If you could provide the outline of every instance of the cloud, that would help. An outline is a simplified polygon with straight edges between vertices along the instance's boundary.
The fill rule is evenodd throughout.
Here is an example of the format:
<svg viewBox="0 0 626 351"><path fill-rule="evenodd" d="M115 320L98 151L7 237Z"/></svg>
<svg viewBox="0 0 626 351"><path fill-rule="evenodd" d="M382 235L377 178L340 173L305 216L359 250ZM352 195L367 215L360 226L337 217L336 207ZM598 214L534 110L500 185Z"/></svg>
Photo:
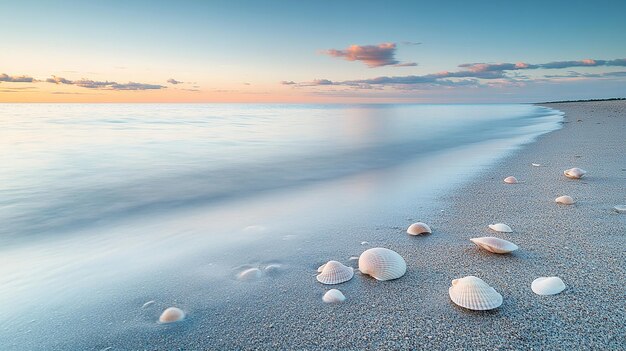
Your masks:
<svg viewBox="0 0 626 351"><path fill-rule="evenodd" d="M518 63L500 63L496 64L482 63L468 63L459 65L458 67L465 68L472 72L489 72L509 70L518 70L538 68L538 66L526 63L520 62Z"/></svg>
<svg viewBox="0 0 626 351"><path fill-rule="evenodd" d="M393 65L400 67L406 65L413 65L412 63L406 64L401 63L395 59L396 43L382 43L378 45L352 45L344 50L330 49L322 52L325 54L333 57L342 58L349 61L361 61L371 68Z"/></svg>
<svg viewBox="0 0 626 351"><path fill-rule="evenodd" d="M133 82L123 83L119 83L111 81L95 81L87 79L82 79L73 81L61 77L53 76L45 81L49 83L72 85L90 89L111 90L124 91L133 90L153 90L166 88L165 86Z"/></svg>
<svg viewBox="0 0 626 351"><path fill-rule="evenodd" d="M72 82L64 78L55 76L53 74L52 78L45 79L47 80L45 81L49 83L62 84L72 84Z"/></svg>
<svg viewBox="0 0 626 351"><path fill-rule="evenodd" d="M140 83L133 82L125 83L121 83L123 84L112 82L114 83L110 84L110 89L115 90L156 90L166 88L166 87L160 85Z"/></svg>
<svg viewBox="0 0 626 351"><path fill-rule="evenodd" d="M285 85L294 85L297 84L293 81L281 81L280 84Z"/></svg>
<svg viewBox="0 0 626 351"><path fill-rule="evenodd" d="M419 42L405 41L403 41L402 44L404 45L413 46L420 45L423 43Z"/></svg>
<svg viewBox="0 0 626 351"><path fill-rule="evenodd" d="M176 79L171 78L167 80L167 84L168 83L175 85L180 84L185 82L174 80Z"/></svg>
<svg viewBox="0 0 626 351"><path fill-rule="evenodd" d="M29 76L21 75L23 76L10 76L4 73L0 74L0 82L9 82L20 83L27 82L31 83L36 81L35 79Z"/></svg>
<svg viewBox="0 0 626 351"><path fill-rule="evenodd" d="M539 65L541 68L554 69L559 69L575 67L588 67L601 66L605 65L608 61L603 60L583 59L585 60L573 61L559 61L551 62Z"/></svg>
<svg viewBox="0 0 626 351"><path fill-rule="evenodd" d="M626 77L626 71L607 72L603 73L581 73L573 71L569 71L567 74L557 75L559 74L553 75L544 75L545 78L602 78L609 77L607 78L616 77Z"/></svg>
<svg viewBox="0 0 626 351"><path fill-rule="evenodd" d="M562 61L534 64L522 62L514 63L469 63L458 65L464 70L456 71L444 71L422 75L394 76L382 76L366 79L339 81L333 81L326 79L317 79L311 82L295 83L298 87L331 85L338 86L346 86L359 89L371 89L375 87L390 86L397 89L412 89L411 86L443 86L448 87L464 85L481 86L507 86L524 84L532 79L518 71L537 69L561 69L571 67L617 66L626 66L626 59L605 60L585 59L577 61ZM622 77L626 76L625 72L612 72L595 74L570 72L567 76L545 76L545 78L574 78L578 77L589 78Z"/></svg>
<svg viewBox="0 0 626 351"><path fill-rule="evenodd" d="M417 66L418 64L414 62L406 62L408 63L403 63L395 64L394 67L408 67Z"/></svg>

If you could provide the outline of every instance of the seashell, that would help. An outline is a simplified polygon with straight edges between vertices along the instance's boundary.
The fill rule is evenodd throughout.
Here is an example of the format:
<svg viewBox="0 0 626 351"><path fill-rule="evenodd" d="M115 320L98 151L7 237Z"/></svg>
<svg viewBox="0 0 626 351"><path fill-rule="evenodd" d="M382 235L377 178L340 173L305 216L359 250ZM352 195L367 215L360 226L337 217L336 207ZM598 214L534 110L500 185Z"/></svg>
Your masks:
<svg viewBox="0 0 626 351"><path fill-rule="evenodd" d="M564 173L565 176L572 179L579 179L583 177L587 172L585 170L578 168L570 168L572 169L565 170Z"/></svg>
<svg viewBox="0 0 626 351"><path fill-rule="evenodd" d="M495 289L491 287L478 277L472 276L468 276L463 278L453 280L452 285L449 289L449 296L454 303L462 307L472 310L488 310L496 308L502 304L503 298Z"/></svg>
<svg viewBox="0 0 626 351"><path fill-rule="evenodd" d="M616 212L621 213L626 213L626 205L617 205L613 208Z"/></svg>
<svg viewBox="0 0 626 351"><path fill-rule="evenodd" d="M320 273L321 273L326 265L326 263L322 264L322 265L318 267L317 272Z"/></svg>
<svg viewBox="0 0 626 351"><path fill-rule="evenodd" d="M324 284L337 284L342 283L348 281L352 278L354 274L354 270L352 267L348 267L337 261L332 261L332 260L321 266L321 273L317 277L318 281Z"/></svg>
<svg viewBox="0 0 626 351"><path fill-rule="evenodd" d="M174 307L169 307L163 311L159 318L159 322L162 323L171 323L180 321L184 319L185 317L185 313L181 309Z"/></svg>
<svg viewBox="0 0 626 351"><path fill-rule="evenodd" d="M151 306L155 304L156 302L153 300L151 300L147 302L142 305L142 308L146 308Z"/></svg>
<svg viewBox="0 0 626 351"><path fill-rule="evenodd" d="M507 225L503 223L495 223L497 224L492 224L488 225L489 228L495 231L500 232L504 232L508 233L512 232L512 229Z"/></svg>
<svg viewBox="0 0 626 351"><path fill-rule="evenodd" d="M509 253L518 249L518 246L515 244L506 240L494 237L481 237L479 238L473 238L469 240L474 243L480 247L490 252L500 254Z"/></svg>
<svg viewBox="0 0 626 351"><path fill-rule="evenodd" d="M359 244L364 245L369 245L369 242L365 241L363 241Z"/></svg>
<svg viewBox="0 0 626 351"><path fill-rule="evenodd" d="M539 295L552 295L557 294L564 290L566 286L563 282L559 277L540 277L531 282L531 287L532 291Z"/></svg>
<svg viewBox="0 0 626 351"><path fill-rule="evenodd" d="M433 233L432 232L430 228L427 224L421 222L417 222L410 225L407 230L407 233L411 235L417 235L429 233Z"/></svg>
<svg viewBox="0 0 626 351"><path fill-rule="evenodd" d="M346 297L344 295L340 290L336 289L331 289L325 293L322 299L325 303L339 303L345 301Z"/></svg>
<svg viewBox="0 0 626 351"><path fill-rule="evenodd" d="M267 264L269 265L265 266L264 271L268 274L275 274L279 272L282 269L282 265L275 263L271 264Z"/></svg>
<svg viewBox="0 0 626 351"><path fill-rule="evenodd" d="M262 271L258 268L250 268L241 272L237 275L237 279L239 280L246 281L250 281L258 279L262 276Z"/></svg>
<svg viewBox="0 0 626 351"><path fill-rule="evenodd" d="M398 253L392 250L384 248L373 248L365 251L360 255L358 264L361 273L369 275L378 280L385 281L399 278L405 274L406 270L406 262Z"/></svg>
<svg viewBox="0 0 626 351"><path fill-rule="evenodd" d="M504 179L504 182L508 184L514 184L518 183L518 180L513 176L509 176Z"/></svg>
<svg viewBox="0 0 626 351"><path fill-rule="evenodd" d="M542 165L537 163L532 163L531 165L535 167L539 167Z"/></svg>
<svg viewBox="0 0 626 351"><path fill-rule="evenodd" d="M570 205L574 204L575 202L573 198L569 196L565 195L564 196L560 196L555 199L555 202L559 204Z"/></svg>

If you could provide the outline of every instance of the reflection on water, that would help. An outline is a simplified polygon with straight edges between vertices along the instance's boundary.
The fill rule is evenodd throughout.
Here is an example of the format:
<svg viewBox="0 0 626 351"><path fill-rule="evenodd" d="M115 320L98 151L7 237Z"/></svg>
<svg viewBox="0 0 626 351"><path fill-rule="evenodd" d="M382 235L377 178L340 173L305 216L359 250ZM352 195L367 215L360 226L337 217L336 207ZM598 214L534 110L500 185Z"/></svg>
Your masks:
<svg viewBox="0 0 626 351"><path fill-rule="evenodd" d="M232 299L249 289L255 289L254 284L234 286L233 270L238 267L264 267L279 263L278 276L296 271L304 260L313 266L338 247L349 248L367 239L366 233L382 223L397 225L417 211L427 213L437 205L435 196L459 184L459 173L471 175L522 143L558 126L559 112L529 105L388 105L366 106L237 105L0 105L0 175L0 330L0 340L37 345L58 345L59 339L86 338L97 331L113 336L121 327L120 318L138 328L153 327L153 316L128 314L129 306L141 306L148 301L176 301L185 308ZM360 253L353 251L343 253L346 258Z"/></svg>

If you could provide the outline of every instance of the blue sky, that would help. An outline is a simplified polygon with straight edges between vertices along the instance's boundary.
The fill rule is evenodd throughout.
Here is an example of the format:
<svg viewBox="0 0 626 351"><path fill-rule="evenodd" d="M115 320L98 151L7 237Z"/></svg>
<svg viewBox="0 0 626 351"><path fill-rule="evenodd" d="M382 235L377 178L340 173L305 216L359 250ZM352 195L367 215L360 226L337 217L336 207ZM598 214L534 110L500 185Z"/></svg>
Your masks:
<svg viewBox="0 0 626 351"><path fill-rule="evenodd" d="M609 61L626 58L626 1L526 1L517 3L497 1L418 1L389 3L356 1L89 1L1 1L0 12L5 14L0 24L4 47L0 55L0 73L10 77L0 82L0 101L188 101L429 101L440 102L548 100L562 98L624 96L626 77L613 72L626 71L624 66L591 65L551 69L539 68L505 73L506 79L492 79L488 82L476 77L445 78L446 84L425 82L411 85L386 84L375 86L335 83L367 81L377 77L427 76L443 71L452 72L463 70L459 65L470 63L518 63L541 64L589 59ZM361 50L375 49L384 44L394 44L385 54L392 56L394 62L417 64L413 66L382 65L371 67L359 57ZM64 78L63 83L44 82L52 76ZM16 82L20 76L33 77L33 82ZM312 84L323 79L333 83L329 85ZM113 82L117 84L84 84L88 82ZM353 57L350 45L357 45ZM169 78L182 84L166 83Z"/></svg>

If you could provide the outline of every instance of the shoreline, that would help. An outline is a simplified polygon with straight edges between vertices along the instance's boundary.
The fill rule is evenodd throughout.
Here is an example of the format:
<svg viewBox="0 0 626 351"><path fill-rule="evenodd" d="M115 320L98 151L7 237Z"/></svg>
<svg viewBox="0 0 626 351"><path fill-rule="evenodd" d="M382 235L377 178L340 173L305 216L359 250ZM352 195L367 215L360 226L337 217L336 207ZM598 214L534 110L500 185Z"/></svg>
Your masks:
<svg viewBox="0 0 626 351"><path fill-rule="evenodd" d="M284 243L270 249L276 257L294 255L297 259L282 262L284 270L261 282L211 281L211 262L229 270L227 257L210 257L201 267L179 266L185 270L171 269L162 273L164 280L170 273L186 287L173 291L161 291L139 285L127 296L134 296L133 305L116 306L120 311L126 308L122 329L88 338L57 340L52 349L297 349L549 349L595 348L616 349L626 341L622 326L626 316L622 308L625 253L618 250L624 243L626 216L611 212L613 206L625 202L626 167L623 163L626 101L544 105L565 112L562 128L540 136L486 167L452 190L426 204L416 197L399 208L400 213L390 213L381 199L370 207L380 206L379 213L345 211L353 217L342 219L339 213L311 212L310 216L321 216L321 223L335 217L338 226L330 230L322 227L319 236L298 236L298 232L285 232ZM407 263L408 273L398 280L382 282L357 274L348 282L334 286L320 284L315 280L316 268L330 258L357 267L349 258L377 245L400 252ZM451 303L448 292L451 280L467 275L479 276L504 296L504 304L496 310L481 312L465 310ZM468 239L480 236L497 236L517 243L521 248L510 255L494 255L479 249ZM537 296L529 288L535 277L559 275L568 288L557 296ZM165 304L183 308L188 315L184 322L170 325L154 325ZM251 262L267 253L269 235L261 234L244 249ZM417 220L428 223L434 231L431 235L416 237L406 235L407 226ZM321 296L333 287L341 290L348 298L343 304L331 305L322 303ZM561 172L569 167L580 167L589 171L587 177L577 181L566 179ZM571 195L579 202L573 207L557 206L553 198L564 194ZM486 225L502 221L513 227L514 233L494 233ZM501 179L512 174L524 182L514 185L504 184ZM152 307L135 309L150 300L156 300ZM315 244L316 240L334 240L330 243ZM354 196L363 190L355 183ZM404 195L397 189L390 198ZM216 292L207 302L207 291ZM372 245L360 245L361 240L368 240Z"/></svg>
<svg viewBox="0 0 626 351"><path fill-rule="evenodd" d="M314 282L313 266L310 276L316 295L282 289L280 303L267 297L233 306L225 305L201 313L216 316L203 331L191 339L197 347L221 348L302 349L401 349L619 349L626 341L623 325L626 315L623 306L625 266L626 258L623 249L626 217L612 211L612 207L626 200L624 190L626 175L623 155L626 151L622 136L626 134L626 103L622 101L547 105L565 112L564 128L543 135L486 170L474 180L443 199L445 211L427 216L415 216L431 225L434 234L421 237L410 237L404 232L410 221L397 224L401 228L381 230L379 236L387 239L387 247L398 251L407 262L408 270L405 276L395 281L381 282L358 275L349 282L335 286L323 286ZM477 274L504 296L504 304L496 310L481 312L464 310L451 302L447 292L451 279ZM496 236L516 242L521 248L511 255L494 255L478 249L468 238L479 236ZM561 276L567 289L556 296L537 296L530 289L530 284L537 276ZM321 302L322 293L334 287L345 293L347 302L329 307ZM562 175L563 170L576 166L587 169L589 175L581 180L569 180ZM513 227L514 233L496 233L487 229L487 224L503 221ZM557 206L553 198L567 193L579 201L572 207ZM514 185L503 184L502 178L512 174L526 182ZM530 166L534 162L542 163L541 167Z"/></svg>

